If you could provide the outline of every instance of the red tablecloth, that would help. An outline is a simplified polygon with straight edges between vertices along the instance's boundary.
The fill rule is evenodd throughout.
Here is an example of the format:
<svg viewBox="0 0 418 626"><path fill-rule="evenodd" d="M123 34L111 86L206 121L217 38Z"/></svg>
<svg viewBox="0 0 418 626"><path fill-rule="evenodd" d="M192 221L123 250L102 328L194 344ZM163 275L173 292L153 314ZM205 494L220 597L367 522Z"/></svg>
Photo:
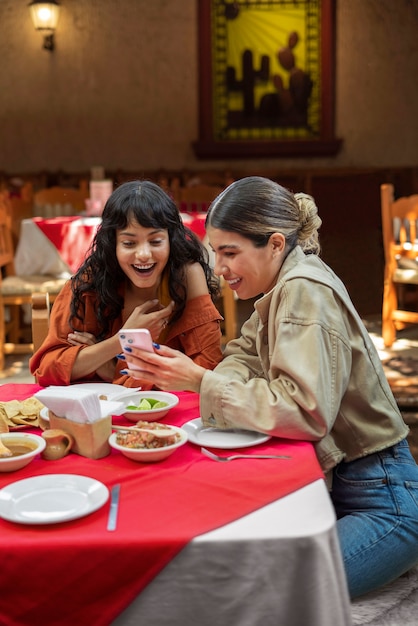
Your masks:
<svg viewBox="0 0 418 626"><path fill-rule="evenodd" d="M69 267L72 273L76 272L84 260L86 254L96 232L100 220L89 218L82 218L78 216L64 216L47 219L38 217L33 218L34 222L57 249L62 259Z"/></svg>
<svg viewBox="0 0 418 626"><path fill-rule="evenodd" d="M86 254L97 230L98 225L100 222L100 218L84 218L77 216L61 216L49 219L38 217L33 218L34 222L55 247L63 261L68 265L71 273L75 273L84 260ZM205 222L206 214L196 213L183 214L183 218L188 227L203 241L205 234Z"/></svg>
<svg viewBox="0 0 418 626"><path fill-rule="evenodd" d="M206 234L205 225L206 213L191 212L187 212L185 213L181 213L183 221L202 241Z"/></svg>
<svg viewBox="0 0 418 626"><path fill-rule="evenodd" d="M107 626L137 595L152 578L194 537L239 518L314 481L323 476L311 444L272 439L256 448L257 452L273 451L291 455L292 459L286 461L242 460L227 464L220 464L206 458L195 445L188 443L163 462L155 464L140 464L130 461L115 451L103 459L93 460L72 454L58 461L48 462L38 458L27 467L13 474L0 474L0 488L14 481L39 474L66 473L85 475L99 480L109 487L116 483L121 483L121 497L117 531L109 533L106 528L109 504L84 518L55 525L27 526L0 520L0 546L2 577L0 600L0 625L5 626L31 626L36 623L51 626L72 626L77 623L98 626ZM199 416L197 394L179 392L180 402L163 421L178 425ZM15 385L0 385L0 400L24 399L40 388L36 385ZM123 423L124 418L114 418Z"/></svg>

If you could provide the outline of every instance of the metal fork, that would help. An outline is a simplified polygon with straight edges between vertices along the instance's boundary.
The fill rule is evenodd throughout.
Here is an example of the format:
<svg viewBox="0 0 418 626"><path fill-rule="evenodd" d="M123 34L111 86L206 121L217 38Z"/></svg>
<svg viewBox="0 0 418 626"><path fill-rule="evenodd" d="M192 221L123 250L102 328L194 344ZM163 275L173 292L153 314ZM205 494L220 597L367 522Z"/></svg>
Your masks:
<svg viewBox="0 0 418 626"><path fill-rule="evenodd" d="M291 459L291 457L286 455L264 454L239 454L228 456L221 456L217 455L203 447L201 449L202 454L213 460L221 462L226 462L238 459Z"/></svg>

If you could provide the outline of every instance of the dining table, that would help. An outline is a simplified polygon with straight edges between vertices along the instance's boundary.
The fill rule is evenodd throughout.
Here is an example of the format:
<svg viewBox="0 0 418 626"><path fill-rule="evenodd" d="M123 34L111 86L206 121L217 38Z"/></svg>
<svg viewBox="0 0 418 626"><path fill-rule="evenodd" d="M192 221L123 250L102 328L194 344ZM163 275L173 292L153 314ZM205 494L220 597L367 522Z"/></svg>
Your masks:
<svg viewBox="0 0 418 626"><path fill-rule="evenodd" d="M32 477L57 476L85 477L99 482L108 493L117 484L121 488L116 530L106 530L111 500L107 499L98 509L49 524L47 519L34 524L0 515L0 545L1 565L0 622L1 626L72 626L77 623L92 626L125 626L143 624L150 626L183 626L189 624L231 626L280 625L293 626L349 626L352 622L349 596L336 528L336 517L312 443L265 437L242 448L227 449L218 442L211 450L221 456L243 452L251 457L220 463L204 455L197 439L191 437L169 457L156 463L133 462L113 448L107 456L95 460L72 452L53 462L39 456L17 472L0 473L0 493L21 481ZM174 392L180 401L160 422L185 428L199 420L199 395L191 392ZM36 384L10 383L0 385L0 402L27 399L43 388ZM251 459L252 454L283 454L287 459ZM124 415L112 416L113 425L133 425ZM40 434L40 429L31 427L28 431Z"/></svg>
<svg viewBox="0 0 418 626"><path fill-rule="evenodd" d="M52 275L62 278L68 278L75 273L83 262L101 221L101 217L93 217L75 215L46 218L36 217L21 220L20 235L15 253L15 271L18 276L38 274L43 275Z"/></svg>

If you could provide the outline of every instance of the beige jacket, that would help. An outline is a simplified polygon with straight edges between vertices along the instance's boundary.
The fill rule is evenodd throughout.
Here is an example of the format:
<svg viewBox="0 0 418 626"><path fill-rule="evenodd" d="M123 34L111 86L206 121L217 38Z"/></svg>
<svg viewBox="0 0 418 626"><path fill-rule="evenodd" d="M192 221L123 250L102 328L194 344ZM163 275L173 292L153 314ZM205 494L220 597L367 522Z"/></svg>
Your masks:
<svg viewBox="0 0 418 626"><path fill-rule="evenodd" d="M205 372L201 387L201 415L205 425L226 428L233 426L256 430L283 438L314 441L317 455L323 469L327 471L344 459L350 461L390 446L406 437L408 430L401 416L387 381L377 352L340 279L316 255L307 255L298 247L288 255L281 269L276 286L256 302L254 313L243 326L240 338L229 343L222 362L212 371Z"/></svg>

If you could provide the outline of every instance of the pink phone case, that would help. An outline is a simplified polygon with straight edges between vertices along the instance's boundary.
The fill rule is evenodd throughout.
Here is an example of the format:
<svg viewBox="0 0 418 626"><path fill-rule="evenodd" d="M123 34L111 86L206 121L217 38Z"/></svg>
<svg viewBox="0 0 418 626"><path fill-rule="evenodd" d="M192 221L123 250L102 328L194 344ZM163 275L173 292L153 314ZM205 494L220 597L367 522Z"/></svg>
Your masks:
<svg viewBox="0 0 418 626"><path fill-rule="evenodd" d="M123 329L119 331L119 338L122 348L133 346L145 350L149 352L153 352L153 342L149 330L140 328L141 329ZM135 370L140 370L137 366L131 364L127 358L126 362L129 368Z"/></svg>

